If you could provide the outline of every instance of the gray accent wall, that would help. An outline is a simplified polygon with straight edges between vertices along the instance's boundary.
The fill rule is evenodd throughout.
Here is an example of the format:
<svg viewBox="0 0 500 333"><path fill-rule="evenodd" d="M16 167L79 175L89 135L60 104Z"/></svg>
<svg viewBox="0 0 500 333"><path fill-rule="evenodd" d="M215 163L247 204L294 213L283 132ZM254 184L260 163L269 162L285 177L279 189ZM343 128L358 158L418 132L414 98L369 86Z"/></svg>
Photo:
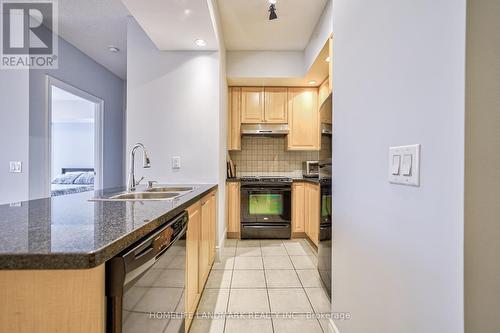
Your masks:
<svg viewBox="0 0 500 333"><path fill-rule="evenodd" d="M29 75L29 156L30 160L29 167L29 198L34 199L47 196L45 183L47 171L47 158L46 148L48 136L45 105L46 95L46 76L49 75L64 82L104 100L103 177L103 184L104 188L119 186L123 184L124 174L123 158L125 112L124 107L124 96L125 92L123 80L119 78L75 47L63 39L59 37L59 68L55 70L43 70L31 69ZM71 141L66 143L71 146Z"/></svg>

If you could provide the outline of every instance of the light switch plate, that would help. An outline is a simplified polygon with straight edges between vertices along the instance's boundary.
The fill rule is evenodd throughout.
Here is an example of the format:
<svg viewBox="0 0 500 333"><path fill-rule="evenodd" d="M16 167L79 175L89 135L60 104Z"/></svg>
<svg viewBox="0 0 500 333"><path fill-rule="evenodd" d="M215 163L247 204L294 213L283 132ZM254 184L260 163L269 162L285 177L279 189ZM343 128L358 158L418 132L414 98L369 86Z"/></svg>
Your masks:
<svg viewBox="0 0 500 333"><path fill-rule="evenodd" d="M173 156L172 159L172 168L175 169L180 169L181 167L181 160L180 156Z"/></svg>
<svg viewBox="0 0 500 333"><path fill-rule="evenodd" d="M389 183L416 186L420 186L420 176L419 172L420 166L420 144L413 145L392 147L389 148ZM394 156L401 156L400 161L400 171L398 175L393 174L393 166ZM407 162L411 163L409 166Z"/></svg>
<svg viewBox="0 0 500 333"><path fill-rule="evenodd" d="M21 173L22 171L22 162L20 161L10 161L9 164L9 172L12 173Z"/></svg>

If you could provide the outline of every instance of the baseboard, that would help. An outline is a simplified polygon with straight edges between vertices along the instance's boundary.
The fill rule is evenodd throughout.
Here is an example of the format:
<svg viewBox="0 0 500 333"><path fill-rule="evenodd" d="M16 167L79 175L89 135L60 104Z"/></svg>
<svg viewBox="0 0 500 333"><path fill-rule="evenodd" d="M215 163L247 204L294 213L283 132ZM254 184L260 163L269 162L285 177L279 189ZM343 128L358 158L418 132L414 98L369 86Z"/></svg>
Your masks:
<svg viewBox="0 0 500 333"><path fill-rule="evenodd" d="M306 234L303 232L292 232L291 237L292 239L301 238L306 238Z"/></svg>
<svg viewBox="0 0 500 333"><path fill-rule="evenodd" d="M338 328L333 320L334 319L329 318L329 333L340 333L339 329Z"/></svg>
<svg viewBox="0 0 500 333"><path fill-rule="evenodd" d="M227 238L230 239L239 239L240 237L240 233L238 232L227 232Z"/></svg>

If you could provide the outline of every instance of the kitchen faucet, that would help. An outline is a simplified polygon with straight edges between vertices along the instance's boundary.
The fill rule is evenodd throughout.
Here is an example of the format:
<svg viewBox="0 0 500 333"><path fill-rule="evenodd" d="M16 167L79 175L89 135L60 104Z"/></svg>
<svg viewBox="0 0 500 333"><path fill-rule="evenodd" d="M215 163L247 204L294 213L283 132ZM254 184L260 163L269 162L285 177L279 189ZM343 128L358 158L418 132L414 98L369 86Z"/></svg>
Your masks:
<svg viewBox="0 0 500 333"><path fill-rule="evenodd" d="M130 166L127 185L127 191L134 191L136 187L144 178L143 176L138 182L136 182L135 177L135 152L138 148L142 148L143 152L143 168L150 168L150 160L148 156L147 151L145 147L142 143L136 143L133 147L130 152Z"/></svg>

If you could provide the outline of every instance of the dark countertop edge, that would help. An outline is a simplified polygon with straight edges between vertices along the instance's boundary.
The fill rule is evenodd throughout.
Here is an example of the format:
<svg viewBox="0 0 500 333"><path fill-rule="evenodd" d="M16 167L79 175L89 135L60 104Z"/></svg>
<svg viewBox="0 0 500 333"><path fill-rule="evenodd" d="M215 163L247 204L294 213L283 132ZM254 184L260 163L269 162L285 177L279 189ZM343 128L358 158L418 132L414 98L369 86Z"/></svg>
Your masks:
<svg viewBox="0 0 500 333"><path fill-rule="evenodd" d="M148 223L124 236L117 238L114 242L95 251L82 253L50 253L46 254L28 253L27 254L5 253L0 254L0 270L68 270L89 269L97 267L121 252L174 217L193 204L202 199L205 195L218 188L218 184L208 185L207 189L201 192L184 203L170 211L156 218Z"/></svg>

